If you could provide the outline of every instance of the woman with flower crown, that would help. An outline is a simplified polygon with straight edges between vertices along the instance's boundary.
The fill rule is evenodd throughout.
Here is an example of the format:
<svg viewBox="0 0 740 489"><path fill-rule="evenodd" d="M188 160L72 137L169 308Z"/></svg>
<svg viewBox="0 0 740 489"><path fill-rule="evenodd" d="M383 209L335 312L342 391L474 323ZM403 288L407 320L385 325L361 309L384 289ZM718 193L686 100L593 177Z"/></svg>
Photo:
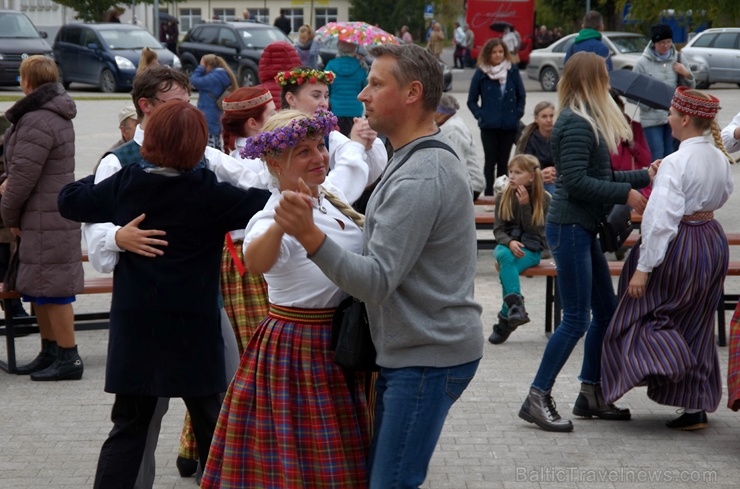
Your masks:
<svg viewBox="0 0 740 489"><path fill-rule="evenodd" d="M388 163L388 154L382 141L377 137L377 133L371 129L365 119L357 118L348 138L338 130L331 131L326 141L330 157L329 161L333 182L343 190L348 202L353 203L358 200L367 187L376 181ZM313 114L316 109L329 109L329 86L335 81L335 74L330 71L315 70L307 67L300 67L287 71L278 73L275 77L276 83L282 87L281 102L282 107L297 110L307 114ZM358 159L366 163L368 171L364 178L355 172L348 171L347 161L357 161Z"/></svg>
<svg viewBox="0 0 740 489"><path fill-rule="evenodd" d="M343 369L334 363L331 348L331 321L335 307L346 297L307 257L306 252L295 238L284 234L274 220L274 211L284 190L310 192L315 200L314 220L324 232L353 252L361 253L363 216L353 211L341 190L326 179L329 156L324 140L334 129L337 119L329 111L318 110L312 117L297 111L285 110L265 121L262 134L247 140L243 156L262 158L274 178L273 193L265 208L251 220L246 230L245 257L248 268L254 273L264 273L269 289L270 311L250 340L224 401L202 481L201 488L299 488L334 487L359 488L367 487L366 463L371 439L371 420L365 390L365 376L346 377Z"/></svg>

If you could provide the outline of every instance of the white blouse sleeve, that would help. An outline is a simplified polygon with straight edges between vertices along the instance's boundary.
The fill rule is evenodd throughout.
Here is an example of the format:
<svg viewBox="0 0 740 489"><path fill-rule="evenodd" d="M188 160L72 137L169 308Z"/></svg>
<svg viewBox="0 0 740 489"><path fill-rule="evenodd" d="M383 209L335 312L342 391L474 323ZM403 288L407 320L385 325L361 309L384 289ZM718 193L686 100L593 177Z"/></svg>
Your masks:
<svg viewBox="0 0 740 489"><path fill-rule="evenodd" d="M723 129L721 133L722 140L725 146L726 150L730 153L740 151L740 139L736 139L734 136L734 132L739 125L740 127L740 113L738 113L732 120L730 124Z"/></svg>
<svg viewBox="0 0 740 489"><path fill-rule="evenodd" d="M676 237L679 224L685 212L686 204L686 197L683 190L681 165L676 159L665 158L662 163L660 169L653 182L653 189L644 214L641 228L642 240L637 270L649 273L663 262L669 244Z"/></svg>
<svg viewBox="0 0 740 489"><path fill-rule="evenodd" d="M367 185L369 172L368 165L368 157L363 145L347 138L338 131L332 131L329 138L330 171L326 179L343 191L349 203L354 203L362 194Z"/></svg>

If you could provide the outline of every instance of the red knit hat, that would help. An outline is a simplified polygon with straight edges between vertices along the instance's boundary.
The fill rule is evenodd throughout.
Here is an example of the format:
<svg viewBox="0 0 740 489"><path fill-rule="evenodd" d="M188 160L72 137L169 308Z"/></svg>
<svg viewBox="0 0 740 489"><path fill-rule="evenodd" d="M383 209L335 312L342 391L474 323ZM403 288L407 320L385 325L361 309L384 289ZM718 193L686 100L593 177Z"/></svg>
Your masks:
<svg viewBox="0 0 740 489"><path fill-rule="evenodd" d="M268 89L261 86L253 87L242 87L236 90L223 99L222 105L224 111L234 111L252 109L265 105L273 99Z"/></svg>
<svg viewBox="0 0 740 489"><path fill-rule="evenodd" d="M720 109L719 100L714 96L707 94L711 99L698 98L686 92L691 89L689 87L681 86L676 89L670 105L682 113L696 117L707 119L714 119Z"/></svg>

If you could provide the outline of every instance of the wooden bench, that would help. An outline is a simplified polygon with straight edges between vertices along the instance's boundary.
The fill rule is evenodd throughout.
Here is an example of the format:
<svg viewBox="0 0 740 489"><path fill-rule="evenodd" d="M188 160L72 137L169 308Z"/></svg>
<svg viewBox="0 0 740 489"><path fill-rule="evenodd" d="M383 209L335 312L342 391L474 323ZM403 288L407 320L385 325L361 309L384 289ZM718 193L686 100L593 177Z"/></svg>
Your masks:
<svg viewBox="0 0 740 489"><path fill-rule="evenodd" d="M6 339L7 362L0 360L0 369L13 374L16 370L16 361L15 338L20 334L34 333L39 331L35 316L21 317L15 318L6 313L5 319L0 319L0 335L5 335ZM109 325L110 314L109 310L104 312L84 313L78 313L74 314L75 330L92 330L107 329ZM83 291L76 295L83 295L113 293L113 275L108 275L103 277L85 278ZM10 299L19 299L22 295L16 291L2 292L2 284L0 284L0 297L5 311L9 311ZM83 261L87 261L87 255L83 255ZM77 324L84 321L86 324Z"/></svg>
<svg viewBox="0 0 740 489"><path fill-rule="evenodd" d="M550 336L555 328L559 325L561 318L561 307L559 295L557 288L557 271L553 261L549 260L522 272L521 276L532 277L542 276L546 277L545 299L545 335ZM728 294L723 291L723 296L718 305L717 312L718 346L727 346L725 310L733 310L740 299L740 294ZM621 274L624 263L623 261L608 261L611 276L617 276ZM730 261L727 276L740 276L740 261ZM728 233L727 236L730 246L740 245L740 233ZM639 238L639 234L633 233L624 244L634 246Z"/></svg>

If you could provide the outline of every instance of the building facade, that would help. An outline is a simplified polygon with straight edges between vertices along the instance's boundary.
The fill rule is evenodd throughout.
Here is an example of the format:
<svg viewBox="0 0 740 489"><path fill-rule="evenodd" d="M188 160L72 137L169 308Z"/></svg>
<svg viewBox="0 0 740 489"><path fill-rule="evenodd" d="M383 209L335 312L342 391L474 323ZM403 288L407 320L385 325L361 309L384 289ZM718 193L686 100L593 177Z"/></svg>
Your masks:
<svg viewBox="0 0 740 489"><path fill-rule="evenodd" d="M175 16L179 21L179 28L181 36L185 34L191 26L203 20L228 20L242 19L246 10L249 14L249 18L270 24L279 16L282 8L291 22L294 34L302 24L309 24L315 29L329 22L349 20L349 0L302 0L280 1L254 0L250 1L220 0L190 0L186 2L159 2L159 10ZM76 21L74 10L57 4L50 0L0 0L0 9L18 10L24 12L40 30ZM135 22L148 28L153 34L158 35L158 31L154 27L153 6L148 4L122 4L126 11L121 16L122 22ZM52 41L56 29L45 29L50 30L49 34Z"/></svg>

